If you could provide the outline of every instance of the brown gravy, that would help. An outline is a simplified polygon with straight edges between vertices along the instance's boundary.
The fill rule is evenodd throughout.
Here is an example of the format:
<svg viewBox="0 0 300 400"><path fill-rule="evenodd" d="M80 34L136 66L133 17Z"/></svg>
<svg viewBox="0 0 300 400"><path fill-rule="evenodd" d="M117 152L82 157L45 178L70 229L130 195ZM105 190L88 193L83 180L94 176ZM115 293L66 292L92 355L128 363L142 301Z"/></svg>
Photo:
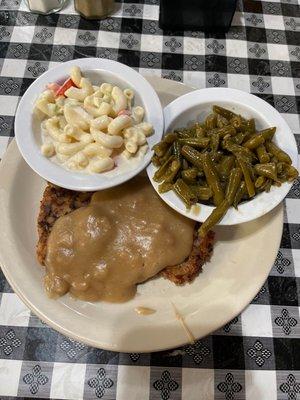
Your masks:
<svg viewBox="0 0 300 400"><path fill-rule="evenodd" d="M192 248L193 240L194 221L186 218L177 213L164 203L160 199L146 178L138 177L120 186L95 193L89 206L78 209L65 216L61 217L55 222L47 243L45 287L50 297L57 297L69 292L74 296L84 300L91 301L102 300L112 302L123 302L128 300L136 294L136 284L147 280L155 275L167 266L171 266L181 263L189 254Z"/></svg>

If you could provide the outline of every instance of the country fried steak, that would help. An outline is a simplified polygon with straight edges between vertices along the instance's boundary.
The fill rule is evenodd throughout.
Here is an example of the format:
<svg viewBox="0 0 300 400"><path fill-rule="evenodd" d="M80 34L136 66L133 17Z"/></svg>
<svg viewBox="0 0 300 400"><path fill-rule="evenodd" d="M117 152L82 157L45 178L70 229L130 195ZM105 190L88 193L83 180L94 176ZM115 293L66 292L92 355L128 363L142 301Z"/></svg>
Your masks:
<svg viewBox="0 0 300 400"><path fill-rule="evenodd" d="M94 192L78 192L65 189L49 184L48 184L43 194L40 206L40 210L38 218L38 232L37 257L40 264L44 265L46 254L48 237L55 222L58 218L71 212L81 207L88 205ZM188 258L182 263L178 265L165 268L161 273L161 275L178 285L190 282L202 271L202 266L209 261L212 254L214 241L214 234L211 230L204 239L200 239L197 234L198 228L196 225L194 236L194 242L192 250Z"/></svg>

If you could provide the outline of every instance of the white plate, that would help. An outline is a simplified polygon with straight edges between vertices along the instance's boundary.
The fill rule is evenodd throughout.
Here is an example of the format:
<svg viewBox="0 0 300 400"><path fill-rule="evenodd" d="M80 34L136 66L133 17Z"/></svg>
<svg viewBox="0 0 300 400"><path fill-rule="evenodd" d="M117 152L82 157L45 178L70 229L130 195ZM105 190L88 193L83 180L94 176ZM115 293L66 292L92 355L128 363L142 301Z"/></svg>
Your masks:
<svg viewBox="0 0 300 400"><path fill-rule="evenodd" d="M171 131L177 128L185 127L190 125L196 121L203 121L206 116L211 112L213 104L217 104L233 111L247 118L255 118L257 130L275 126L277 128L274 140L281 148L289 154L296 169L298 162L298 155L296 142L293 134L287 123L276 110L266 102L258 97L245 92L234 89L226 88L210 88L206 89L201 89L179 97L164 108L165 125L165 132ZM279 188L273 185L269 193L264 192L256 196L253 200L245 202L239 206L237 210L231 207L219 223L219 225L231 225L249 221L264 215L275 207L285 198L293 183L284 183ZM181 200L172 190L162 194L158 193L163 200L174 209L184 215L192 219L202 222L210 215L214 207L199 203L199 207L187 210L185 205ZM148 175L154 188L158 191L158 183L153 181L153 176L157 168L151 163L147 169Z"/></svg>
<svg viewBox="0 0 300 400"><path fill-rule="evenodd" d="M124 304L92 303L77 301L68 296L55 300L48 299L42 286L43 269L38 264L35 257L36 233L36 221L41 195L45 185L42 179L27 166L18 151L16 144L12 142L2 162L0 173L0 211L1 219L0 242L0 264L6 277L15 291L29 308L50 326L64 334L92 346L115 351L136 352L149 352L178 346L188 342L186 334L176 319L169 300L175 304L196 338L204 336L225 324L240 312L251 300L259 290L266 278L275 259L281 238L283 222L283 211L281 206L256 221L232 227L219 227L217 231L217 240L211 262L205 266L204 271L192 284L179 287L162 278L152 280L138 287L138 295L132 300ZM163 103L171 101L175 96L191 89L174 82L153 78L150 82L158 92ZM156 313L145 317L137 315L133 309L137 306L146 306L156 309Z"/></svg>
<svg viewBox="0 0 300 400"><path fill-rule="evenodd" d="M67 170L43 156L40 149L42 143L41 134L41 122L33 112L35 102L40 93L44 91L47 84L53 82L63 82L69 75L71 67L75 65L80 67L85 77L90 78L93 84L108 82L119 86L124 89L128 87L135 91L135 104L143 106L145 110L145 116L144 121L150 122L154 128L154 134L148 138L149 149L162 138L163 130L163 112L158 96L146 79L132 68L118 62L99 58L83 58L63 63L47 71L31 84L21 99L16 113L15 124L15 133L18 146L22 155L31 168L43 178L59 186L80 191L89 191L100 190L118 185L130 179L144 169L150 161L153 152L149 150L139 163L128 162L125 171L119 173L117 168L101 174L89 174Z"/></svg>

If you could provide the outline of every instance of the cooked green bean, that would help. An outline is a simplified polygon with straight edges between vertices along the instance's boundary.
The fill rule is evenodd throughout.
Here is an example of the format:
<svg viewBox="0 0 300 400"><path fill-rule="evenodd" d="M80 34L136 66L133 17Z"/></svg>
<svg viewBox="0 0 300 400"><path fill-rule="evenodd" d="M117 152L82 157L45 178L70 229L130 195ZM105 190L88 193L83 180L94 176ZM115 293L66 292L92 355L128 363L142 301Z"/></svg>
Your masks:
<svg viewBox="0 0 300 400"><path fill-rule="evenodd" d="M231 120L234 117L238 115L234 113L233 112L226 109L222 107L215 105L213 107L213 112L218 114L227 119L227 120Z"/></svg>
<svg viewBox="0 0 300 400"><path fill-rule="evenodd" d="M155 173L153 177L154 181L159 182L160 182L164 179L164 175L165 175L171 162L174 160L174 156L171 155L159 168Z"/></svg>
<svg viewBox="0 0 300 400"><path fill-rule="evenodd" d="M270 161L270 157L267 152L265 146L262 144L256 148L256 152L260 163L268 163Z"/></svg>
<svg viewBox="0 0 300 400"><path fill-rule="evenodd" d="M171 183L164 182L162 183L158 186L158 192L161 193L165 193L171 190L172 190L173 186Z"/></svg>
<svg viewBox="0 0 300 400"><path fill-rule="evenodd" d="M228 135L228 136L232 136L236 135L236 130L232 125L228 125L221 128L216 128L212 129L208 132L210 136L211 135L214 134L218 134L220 138L223 138Z"/></svg>
<svg viewBox="0 0 300 400"><path fill-rule="evenodd" d="M225 118L219 114L217 114L217 126L218 128L222 128L227 125L229 125L229 121Z"/></svg>
<svg viewBox="0 0 300 400"><path fill-rule="evenodd" d="M243 146L251 150L254 150L261 145L264 144L265 140L263 136L260 134L254 136L244 143Z"/></svg>
<svg viewBox="0 0 300 400"><path fill-rule="evenodd" d="M181 138L178 140L181 145L188 145L195 148L200 148L204 149L205 148L209 145L210 141L210 138L204 137L202 138Z"/></svg>
<svg viewBox="0 0 300 400"><path fill-rule="evenodd" d="M236 193L235 198L233 204L234 207L237 208L239 204L243 197L247 192L246 186L244 181L242 181L239 188L238 189Z"/></svg>
<svg viewBox="0 0 300 400"><path fill-rule="evenodd" d="M194 193L189 187L182 179L178 179L173 186L173 189L178 196L183 200L187 207L188 208L190 208L193 203L194 205L197 201L197 197Z"/></svg>
<svg viewBox="0 0 300 400"><path fill-rule="evenodd" d="M213 200L215 205L219 205L223 200L224 199L224 195L222 187L215 167L213 163L209 154L204 152L203 157L203 168L204 172L207 182L213 193Z"/></svg>
<svg viewBox="0 0 300 400"><path fill-rule="evenodd" d="M229 178L227 187L225 197L229 204L230 205L232 205L234 201L236 193L240 185L242 177L242 172L240 168L233 168L231 172Z"/></svg>
<svg viewBox="0 0 300 400"><path fill-rule="evenodd" d="M276 157L279 161L284 162L288 164L292 164L292 161L288 154L286 153L282 150L276 145L272 142L267 141L266 144L267 151Z"/></svg>
<svg viewBox="0 0 300 400"><path fill-rule="evenodd" d="M262 186L265 182L265 178L264 176L261 176L257 177L257 178L254 185L255 185L255 188L259 188L262 187Z"/></svg>
<svg viewBox="0 0 300 400"><path fill-rule="evenodd" d="M211 150L214 154L215 153L218 151L219 146L220 138L218 134L212 134L209 139L210 140L210 144Z"/></svg>
<svg viewBox="0 0 300 400"><path fill-rule="evenodd" d="M164 142L168 144L172 144L177 138L177 134L173 132L169 132L171 133L168 133L164 136L163 141Z"/></svg>
<svg viewBox="0 0 300 400"><path fill-rule="evenodd" d="M181 152L181 146L178 141L175 141L173 144L173 153L176 158L177 159L181 161L182 157Z"/></svg>
<svg viewBox="0 0 300 400"><path fill-rule="evenodd" d="M214 208L212 212L209 216L202 224L199 229L199 236L203 238L207 235L208 231L221 220L228 210L230 206L230 205L226 199L225 199L215 208Z"/></svg>
<svg viewBox="0 0 300 400"><path fill-rule="evenodd" d="M153 147L154 153L152 161L157 168L153 179L159 183L158 192L163 193L172 190L181 198L188 208L197 201L216 206L211 214L201 227L199 231L203 237L225 214L230 206L237 208L240 202L249 200L259 193L270 190L272 185L280 186L283 182L293 182L299 175L297 169L293 167L291 157L271 141L277 129L273 127L257 131L254 118L248 119L222 107L214 104L212 112L201 122L197 122L193 125L168 132L162 140Z"/></svg>
<svg viewBox="0 0 300 400"><path fill-rule="evenodd" d="M218 166L218 171L220 176L223 180L227 179L231 171L235 164L235 160L234 156L230 155L228 156L224 156Z"/></svg>
<svg viewBox="0 0 300 400"><path fill-rule="evenodd" d="M197 179L198 172L197 168L193 167L194 168L190 168L181 172L182 179L187 183L189 184L191 183L195 183L196 177Z"/></svg>
<svg viewBox="0 0 300 400"><path fill-rule="evenodd" d="M176 160L173 160L169 167L169 168L164 177L164 182L168 183L172 183L174 180L176 176L179 171L181 166L181 162L179 160L175 159Z"/></svg>
<svg viewBox="0 0 300 400"><path fill-rule="evenodd" d="M153 148L154 153L159 157L162 157L168 149L169 148L168 144L162 141L154 145Z"/></svg>
<svg viewBox="0 0 300 400"><path fill-rule="evenodd" d="M267 163L265 164L258 164L254 166L255 171L258 175L263 176L267 178L271 179L276 182L278 182L277 172L276 165L275 163Z"/></svg>
<svg viewBox="0 0 300 400"><path fill-rule="evenodd" d="M254 134L256 132L255 119L253 118L250 119L246 121L247 130L250 134Z"/></svg>
<svg viewBox="0 0 300 400"><path fill-rule="evenodd" d="M268 140L272 140L272 139L276 131L276 127L271 127L273 128L268 128L263 130L257 133L263 136L266 142Z"/></svg>
<svg viewBox="0 0 300 400"><path fill-rule="evenodd" d="M238 164L240 165L244 176L245 183L247 190L248 194L250 198L254 196L255 194L255 188L253 182L251 178L251 174L249 166L239 154L237 157Z"/></svg>
<svg viewBox="0 0 300 400"><path fill-rule="evenodd" d="M217 119L216 114L212 113L214 114L210 114L206 117L205 121L205 125L207 130L210 130L216 127L217 125Z"/></svg>
<svg viewBox="0 0 300 400"><path fill-rule="evenodd" d="M190 162L194 165L199 169L201 170L203 169L202 158L202 154L193 148L187 145L184 145L181 150L181 153L186 160Z"/></svg>

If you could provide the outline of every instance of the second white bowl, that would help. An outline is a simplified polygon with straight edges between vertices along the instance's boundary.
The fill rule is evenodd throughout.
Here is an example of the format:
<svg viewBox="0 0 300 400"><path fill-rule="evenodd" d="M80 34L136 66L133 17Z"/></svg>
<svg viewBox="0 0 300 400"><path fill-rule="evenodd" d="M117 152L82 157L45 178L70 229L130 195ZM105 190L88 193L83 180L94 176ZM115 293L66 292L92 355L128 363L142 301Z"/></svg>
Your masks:
<svg viewBox="0 0 300 400"><path fill-rule="evenodd" d="M247 118L255 118L256 128L259 130L274 126L277 128L274 140L283 150L289 154L293 162L293 165L297 168L298 153L295 138L288 125L278 112L265 101L255 96L245 92L234 89L224 88L209 88L194 91L179 97L171 103L164 109L165 127L165 132L169 132L177 128L186 127L198 121L203 121L206 116L210 113L214 104L224 107ZM292 185L291 183L285 183L278 187L272 186L269 193L264 192L258 195L252 200L240 204L237 210L231 207L223 218L219 223L221 225L232 225L237 224L255 219L265 214L274 208L282 201L289 191ZM193 207L188 211L185 205L172 190L162 194L158 193L165 202L175 210L189 218L197 221L202 222L210 215L214 207L199 203L199 207ZM147 169L147 173L154 188L158 192L158 184L153 180L153 176L157 168L151 163Z"/></svg>

